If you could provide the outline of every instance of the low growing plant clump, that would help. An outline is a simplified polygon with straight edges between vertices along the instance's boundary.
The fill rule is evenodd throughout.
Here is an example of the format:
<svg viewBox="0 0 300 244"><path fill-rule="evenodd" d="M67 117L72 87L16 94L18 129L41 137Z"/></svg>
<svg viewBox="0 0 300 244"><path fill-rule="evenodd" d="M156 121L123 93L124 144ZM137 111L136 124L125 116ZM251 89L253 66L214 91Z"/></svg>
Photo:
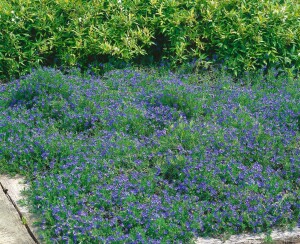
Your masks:
<svg viewBox="0 0 300 244"><path fill-rule="evenodd" d="M300 216L300 84L299 80L287 80L282 76L256 77L255 84L243 86L233 83L230 77L222 74L213 84L196 82L199 77L189 75L181 76L170 73L164 75L130 69L112 71L101 77L81 77L72 72L65 74L53 69L42 69L1 88L0 147L0 172L19 173L27 176L31 185L29 196L30 203L40 217L41 234L46 242L73 243L161 243L186 242L198 236L216 236L244 232L259 232L269 230L274 227L300 225Z"/></svg>

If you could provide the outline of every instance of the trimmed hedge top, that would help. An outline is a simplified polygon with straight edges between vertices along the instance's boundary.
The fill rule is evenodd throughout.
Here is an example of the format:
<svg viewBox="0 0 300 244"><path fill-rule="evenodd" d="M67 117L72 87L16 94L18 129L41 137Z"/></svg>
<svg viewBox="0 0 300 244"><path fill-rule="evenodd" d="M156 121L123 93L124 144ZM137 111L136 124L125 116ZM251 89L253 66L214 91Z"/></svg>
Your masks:
<svg viewBox="0 0 300 244"><path fill-rule="evenodd" d="M258 67L279 65L287 67L299 65L300 53L300 5L298 0L253 0L249 1L227 0L216 1L208 0L101 0L86 1L82 0L14 0L8 1L0 0L0 79L5 79L27 73L32 66L43 65L61 65L72 66L80 64L83 68L94 62L103 63L114 59L132 62L147 62L158 61L166 57L174 64L197 60L196 65L207 65L214 61L221 62L236 74L242 70L252 70Z"/></svg>

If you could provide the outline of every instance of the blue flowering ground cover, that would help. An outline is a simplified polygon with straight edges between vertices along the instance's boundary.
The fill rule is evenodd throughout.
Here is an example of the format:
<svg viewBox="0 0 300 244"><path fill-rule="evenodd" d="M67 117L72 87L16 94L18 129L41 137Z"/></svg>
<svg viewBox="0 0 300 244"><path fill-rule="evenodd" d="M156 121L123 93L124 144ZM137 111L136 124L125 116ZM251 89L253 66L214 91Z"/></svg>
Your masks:
<svg viewBox="0 0 300 244"><path fill-rule="evenodd" d="M222 74L212 81L204 81L194 75L177 75L170 72L162 74L152 71L129 69L111 71L100 77L82 76L72 72L63 75L58 69L38 69L29 75L0 88L0 141L0 173L20 173L26 176L31 186L28 195L29 203L39 216L41 233L46 243L160 243L187 242L198 236L219 236L243 232L256 232L267 231L274 227L300 225L300 80L274 75L250 77L244 84L234 83L230 77Z"/></svg>

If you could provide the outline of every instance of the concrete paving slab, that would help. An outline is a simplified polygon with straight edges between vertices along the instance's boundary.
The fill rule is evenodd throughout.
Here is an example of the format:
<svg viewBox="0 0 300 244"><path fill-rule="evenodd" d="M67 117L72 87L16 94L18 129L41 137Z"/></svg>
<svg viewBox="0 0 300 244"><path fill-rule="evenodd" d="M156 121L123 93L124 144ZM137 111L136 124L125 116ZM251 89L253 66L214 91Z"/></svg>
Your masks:
<svg viewBox="0 0 300 244"><path fill-rule="evenodd" d="M0 244L24 244L35 243L29 234L19 215L17 211L7 196L3 191L1 187L0 189ZM18 208L24 217L31 230L35 230L33 225L34 219L29 212L27 208L18 204L19 200L23 199L21 192L27 187L24 183L24 180L20 177L11 177L3 175L0 175L0 181L3 187L8 190L8 193L12 200L16 203Z"/></svg>

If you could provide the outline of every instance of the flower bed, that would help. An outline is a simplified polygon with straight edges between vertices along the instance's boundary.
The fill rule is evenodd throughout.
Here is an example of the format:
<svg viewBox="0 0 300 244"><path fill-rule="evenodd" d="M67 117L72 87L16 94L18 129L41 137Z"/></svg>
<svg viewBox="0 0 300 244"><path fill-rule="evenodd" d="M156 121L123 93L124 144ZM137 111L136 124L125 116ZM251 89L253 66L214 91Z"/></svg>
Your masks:
<svg viewBox="0 0 300 244"><path fill-rule="evenodd" d="M27 176L31 185L29 198L34 208L42 218L40 225L45 241L98 243L103 242L136 242L140 243L185 242L197 236L216 236L244 232L262 232L276 226L299 225L300 143L300 81L270 75L264 83L261 77L256 77L256 84L242 86L234 83L225 74L213 83L196 83L194 76L181 76L170 73L165 75L129 69L112 71L101 77L81 77L72 73L64 75L57 70L43 69L2 87L0 104L1 172L17 172Z"/></svg>

